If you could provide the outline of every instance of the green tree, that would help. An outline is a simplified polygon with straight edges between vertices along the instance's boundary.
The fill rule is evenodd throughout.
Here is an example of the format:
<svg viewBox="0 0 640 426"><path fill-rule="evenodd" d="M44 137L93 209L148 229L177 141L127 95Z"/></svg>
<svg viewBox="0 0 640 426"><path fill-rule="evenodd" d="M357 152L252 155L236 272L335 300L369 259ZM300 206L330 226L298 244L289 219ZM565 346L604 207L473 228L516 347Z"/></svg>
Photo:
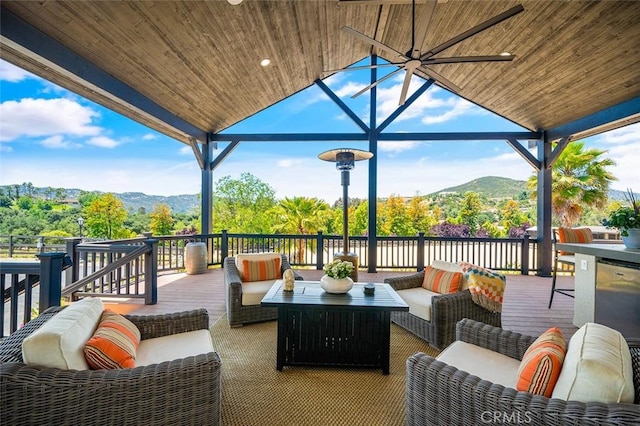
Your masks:
<svg viewBox="0 0 640 426"><path fill-rule="evenodd" d="M273 210L273 215L275 222L272 229L276 232L307 235L316 233L323 228L327 219L331 214L328 203L316 198L296 197L283 199ZM296 262L303 262L306 246L304 238L296 247Z"/></svg>
<svg viewBox="0 0 640 426"><path fill-rule="evenodd" d="M465 192L461 208L455 221L460 224L464 224L468 225L470 229L470 233L472 236L476 234L479 228L480 218L480 214L482 211L482 203L478 193L474 192Z"/></svg>
<svg viewBox="0 0 640 426"><path fill-rule="evenodd" d="M229 232L244 233L271 233L271 217L267 213L276 205L275 190L267 184L261 181L250 173L242 173L239 179L235 180L228 176L223 177L217 182L213 202L213 228L218 232L226 228Z"/></svg>
<svg viewBox="0 0 640 426"><path fill-rule="evenodd" d="M583 141L576 141L568 144L552 167L552 193L551 197L552 211L562 226L570 227L578 223L586 206L598 208L602 208L607 202L610 183L616 179L608 169L616 164L612 159L602 157L607 151L593 148L585 149ZM533 190L532 197L537 197L537 174L533 174L528 181L528 187Z"/></svg>
<svg viewBox="0 0 640 426"><path fill-rule="evenodd" d="M88 236L110 239L125 238L130 237L130 232L126 230L123 226L128 214L121 200L112 193L106 193L95 198L83 211L83 215L85 219L85 226Z"/></svg>
<svg viewBox="0 0 640 426"><path fill-rule="evenodd" d="M516 201L512 200L508 200L504 206L501 211L501 220L503 228L507 230L514 226L518 227L528 221L527 215L521 211L520 207Z"/></svg>
<svg viewBox="0 0 640 426"><path fill-rule="evenodd" d="M431 227L438 223L438 219L436 215L439 211L435 210L431 210L428 202L421 196L413 196L411 199L407 208L407 213L409 216L415 232L422 232L427 233Z"/></svg>
<svg viewBox="0 0 640 426"><path fill-rule="evenodd" d="M150 224L151 232L155 235L171 235L175 221L172 215L171 207L165 203L154 205L154 210L150 214L151 219Z"/></svg>
<svg viewBox="0 0 640 426"><path fill-rule="evenodd" d="M383 223L383 231L386 235L407 236L415 235L416 231L413 226L411 218L409 215L407 207L403 198L392 193L381 206L381 214L384 220Z"/></svg>

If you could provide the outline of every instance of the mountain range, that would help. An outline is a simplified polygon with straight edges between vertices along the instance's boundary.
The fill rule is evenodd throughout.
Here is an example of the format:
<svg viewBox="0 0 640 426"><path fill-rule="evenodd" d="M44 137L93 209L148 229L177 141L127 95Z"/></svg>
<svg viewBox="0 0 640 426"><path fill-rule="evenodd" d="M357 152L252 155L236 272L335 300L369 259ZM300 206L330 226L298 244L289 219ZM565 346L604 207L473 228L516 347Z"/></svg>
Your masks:
<svg viewBox="0 0 640 426"><path fill-rule="evenodd" d="M513 198L525 192L529 192L524 181L501 177L488 176L476 179L460 185L442 189L428 195L433 196L440 194L455 193L476 192L484 195L488 198ZM113 193L121 199L126 209L136 211L142 208L149 212L153 210L155 205L163 203L169 205L174 213L198 213L200 204L200 194L187 194L167 196L149 195L138 192L127 192L123 193ZM625 200L625 192L613 189L609 191L609 200ZM83 189L64 189L68 199L77 199ZM50 189L34 187L34 194L44 197ZM10 191L15 185L0 186L4 193ZM640 193L635 196L640 199Z"/></svg>

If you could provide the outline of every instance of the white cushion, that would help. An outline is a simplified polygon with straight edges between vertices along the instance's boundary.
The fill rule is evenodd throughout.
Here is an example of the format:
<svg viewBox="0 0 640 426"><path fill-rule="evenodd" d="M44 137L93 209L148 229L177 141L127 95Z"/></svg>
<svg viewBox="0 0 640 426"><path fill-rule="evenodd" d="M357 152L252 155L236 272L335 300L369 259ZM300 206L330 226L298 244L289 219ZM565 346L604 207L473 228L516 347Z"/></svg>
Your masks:
<svg viewBox="0 0 640 426"><path fill-rule="evenodd" d="M236 254L235 261L236 267L241 278L242 278L244 274L243 265L243 261L246 260L256 261L261 260L268 260L281 257L280 253L274 253L254 253Z"/></svg>
<svg viewBox="0 0 640 426"><path fill-rule="evenodd" d="M578 330L569 341L568 348L560 375L552 393L552 397L564 400L572 400L584 402L621 403L633 403L634 397L631 356L629 348L621 333L604 325L593 323L587 323Z"/></svg>
<svg viewBox="0 0 640 426"><path fill-rule="evenodd" d="M487 349L462 341L455 341L450 345L435 358L458 369L493 383L515 389L520 361L494 351Z"/></svg>
<svg viewBox="0 0 640 426"><path fill-rule="evenodd" d="M85 359L83 349L85 344L96 330L104 308L102 301L98 298L85 298L70 305L45 322L43 326L23 340L22 347L22 355L25 363L60 369L89 370Z"/></svg>
<svg viewBox="0 0 640 426"><path fill-rule="evenodd" d="M409 307L409 313L414 315L427 321L430 321L431 315L432 297L440 294L432 292L421 287L407 289L398 290L397 293L405 302Z"/></svg>
<svg viewBox="0 0 640 426"><path fill-rule="evenodd" d="M245 306L250 305L259 305L266 294L275 282L277 280L268 280L264 281L242 282L242 299L241 303Z"/></svg>
<svg viewBox="0 0 640 426"><path fill-rule="evenodd" d="M138 348L135 362L137 366L144 366L175 360L207 353L214 352L210 331L202 329L193 331L149 339L142 340Z"/></svg>
<svg viewBox="0 0 640 426"><path fill-rule="evenodd" d="M458 272L462 273L462 281L460 291L465 290L469 288L468 280L461 266L457 263L439 260L435 260L429 265L432 267L437 269L444 270L450 272Z"/></svg>

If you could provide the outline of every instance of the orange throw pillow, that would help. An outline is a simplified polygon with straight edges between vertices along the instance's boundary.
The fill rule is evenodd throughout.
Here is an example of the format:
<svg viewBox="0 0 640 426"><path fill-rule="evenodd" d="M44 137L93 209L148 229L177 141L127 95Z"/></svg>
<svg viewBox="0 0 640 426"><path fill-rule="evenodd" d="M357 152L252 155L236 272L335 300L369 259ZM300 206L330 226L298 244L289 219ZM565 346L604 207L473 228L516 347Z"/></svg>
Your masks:
<svg viewBox="0 0 640 426"><path fill-rule="evenodd" d="M446 294L458 292L461 286L463 273L459 272L451 272L427 266L424 271L424 276L422 286L427 290L441 294Z"/></svg>
<svg viewBox="0 0 640 426"><path fill-rule="evenodd" d="M97 330L84 346L84 352L85 358L91 369L118 369L131 368L135 367L135 360L136 354L141 338L139 330L133 323L123 316L107 309L103 311Z"/></svg>
<svg viewBox="0 0 640 426"><path fill-rule="evenodd" d="M561 227L557 229L558 233L559 243L593 243L593 236L592 232L590 228L567 228ZM561 251L561 254L574 254L569 252Z"/></svg>
<svg viewBox="0 0 640 426"><path fill-rule="evenodd" d="M558 379L567 350L567 344L559 328L554 327L549 329L536 339L527 350L524 355L518 370L518 378L516 386L516 390L525 391L537 395L542 395L546 397L551 397L553 389Z"/></svg>
<svg viewBox="0 0 640 426"><path fill-rule="evenodd" d="M243 260L243 281L247 282L260 281L264 281L274 279L279 279L282 277L281 266L281 258L277 257L269 260Z"/></svg>

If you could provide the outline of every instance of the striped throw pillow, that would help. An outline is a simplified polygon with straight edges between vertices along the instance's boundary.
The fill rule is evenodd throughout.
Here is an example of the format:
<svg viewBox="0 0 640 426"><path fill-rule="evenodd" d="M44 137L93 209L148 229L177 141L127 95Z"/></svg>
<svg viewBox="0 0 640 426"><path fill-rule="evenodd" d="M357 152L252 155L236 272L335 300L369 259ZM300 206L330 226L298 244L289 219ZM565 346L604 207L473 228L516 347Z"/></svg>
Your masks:
<svg viewBox="0 0 640 426"><path fill-rule="evenodd" d="M446 294L458 292L462 283L462 272L451 272L427 266L424 271L424 276L422 286L427 290L441 294Z"/></svg>
<svg viewBox="0 0 640 426"><path fill-rule="evenodd" d="M557 230L558 234L558 238L560 243L593 243L593 236L592 232L590 228L567 228L561 227ZM574 254L569 252L561 251L561 254Z"/></svg>
<svg viewBox="0 0 640 426"><path fill-rule="evenodd" d="M520 391L525 391L537 395L542 395L546 397L551 397L554 388L560 374L567 350L567 344L559 328L554 327L549 329L536 339L527 350L524 355L517 373L518 375L516 389Z"/></svg>
<svg viewBox="0 0 640 426"><path fill-rule="evenodd" d="M103 311L98 327L93 335L87 342L84 347L84 352L85 358L91 369L118 369L131 368L135 367L135 360L136 354L141 338L139 330L133 323L123 316L108 309Z"/></svg>
<svg viewBox="0 0 640 426"><path fill-rule="evenodd" d="M274 279L279 279L282 277L281 266L281 258L279 257L265 260L243 260L243 273L242 280L246 282L263 281Z"/></svg>

